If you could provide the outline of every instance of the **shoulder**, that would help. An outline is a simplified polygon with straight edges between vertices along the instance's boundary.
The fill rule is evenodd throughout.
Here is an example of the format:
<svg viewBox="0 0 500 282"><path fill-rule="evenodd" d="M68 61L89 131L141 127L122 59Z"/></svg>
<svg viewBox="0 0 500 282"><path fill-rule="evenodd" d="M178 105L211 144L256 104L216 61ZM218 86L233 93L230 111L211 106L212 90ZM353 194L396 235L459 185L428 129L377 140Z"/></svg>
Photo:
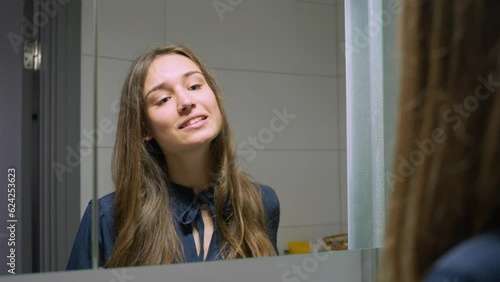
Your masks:
<svg viewBox="0 0 500 282"><path fill-rule="evenodd" d="M99 216L103 219L101 224L105 223L110 231L114 230L114 202L115 192L106 195L98 199L99 209Z"/></svg>
<svg viewBox="0 0 500 282"><path fill-rule="evenodd" d="M74 241L73 246L67 266L67 270L74 269L90 269L92 260L91 251L92 241L91 243L92 233L92 221L93 201L90 201L81 220L81 222ZM112 193L98 199L98 212L99 224L98 237L100 257L100 266L104 265L104 260L110 255L114 241L114 234L113 230L114 224L114 211L113 207L114 197L114 193Z"/></svg>
<svg viewBox="0 0 500 282"><path fill-rule="evenodd" d="M454 248L437 261L426 278L427 282L436 281L456 281L497 281L500 276L500 228L493 231L480 235L465 241Z"/></svg>
<svg viewBox="0 0 500 282"><path fill-rule="evenodd" d="M257 186L260 192L266 220L267 226L267 230L269 238L274 247L276 253L278 253L277 242L277 235L280 222L280 204L276 192L270 186L258 184Z"/></svg>
<svg viewBox="0 0 500 282"><path fill-rule="evenodd" d="M256 185L260 192L263 197L266 197L272 199L278 200L277 197L277 195L273 188L270 187L270 186L262 184L256 184Z"/></svg>
<svg viewBox="0 0 500 282"><path fill-rule="evenodd" d="M112 216L114 211L114 200L115 192L112 192L98 199L97 204L98 202L98 208L99 216ZM84 216L90 216L92 211L93 202L94 201L90 200L86 209Z"/></svg>
<svg viewBox="0 0 500 282"><path fill-rule="evenodd" d="M270 186L261 184L257 184L256 186L260 192L265 215L268 226L272 229L276 229L276 233L279 224L280 218L280 203L276 193Z"/></svg>
<svg viewBox="0 0 500 282"><path fill-rule="evenodd" d="M112 192L98 199L98 203L100 212L102 212L103 215L113 217L114 209L114 202L115 192Z"/></svg>
<svg viewBox="0 0 500 282"><path fill-rule="evenodd" d="M255 185L257 186L260 192L262 199L263 204L266 211L272 211L278 209L279 212L280 205L279 200L276 193L273 188L269 187L271 186L260 184Z"/></svg>
<svg viewBox="0 0 500 282"><path fill-rule="evenodd" d="M98 199L97 204L98 202L98 216L100 221L99 224L101 226L106 225L111 231L114 226L114 199L115 193L113 192ZM90 200L83 216L81 224L86 226L86 224L91 225L93 200Z"/></svg>

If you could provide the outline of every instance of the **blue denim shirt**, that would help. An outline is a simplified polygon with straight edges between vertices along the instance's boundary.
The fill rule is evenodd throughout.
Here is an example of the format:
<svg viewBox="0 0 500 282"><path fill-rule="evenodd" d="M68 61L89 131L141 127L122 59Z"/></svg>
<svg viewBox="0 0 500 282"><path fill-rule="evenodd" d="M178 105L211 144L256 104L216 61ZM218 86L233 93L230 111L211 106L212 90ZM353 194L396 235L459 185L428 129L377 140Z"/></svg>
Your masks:
<svg viewBox="0 0 500 282"><path fill-rule="evenodd" d="M437 261L424 279L425 282L500 282L500 228L490 232L482 234L465 241L453 248Z"/></svg>
<svg viewBox="0 0 500 282"><path fill-rule="evenodd" d="M197 215L191 210L196 200L195 196L192 189L176 184L172 183L173 193L169 193L173 203L172 208L174 212L174 220L179 222L176 229L184 249L185 257L186 262L191 262L202 261L203 257L198 255L194 241L191 225L185 225L185 218ZM114 193L111 193L98 200L98 216L99 220L98 227L99 265L102 267L110 256L116 239L116 233L114 229ZM76 236L70 257L67 267L68 270L81 269L92 269L91 240L92 202L90 202L86 209ZM262 198L269 237L277 252L277 234L280 217L280 204L275 192L271 187L264 185L258 185ZM216 223L214 221L214 232L207 253L206 260L220 260L219 251L218 232ZM215 211L214 207L210 207L213 213Z"/></svg>

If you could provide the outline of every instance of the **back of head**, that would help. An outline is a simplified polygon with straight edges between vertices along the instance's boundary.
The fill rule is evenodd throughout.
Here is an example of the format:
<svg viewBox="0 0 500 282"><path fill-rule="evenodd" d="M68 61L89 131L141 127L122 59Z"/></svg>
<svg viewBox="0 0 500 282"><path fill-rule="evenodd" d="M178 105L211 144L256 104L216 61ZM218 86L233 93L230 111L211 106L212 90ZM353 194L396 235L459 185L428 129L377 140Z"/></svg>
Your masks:
<svg viewBox="0 0 500 282"><path fill-rule="evenodd" d="M384 253L384 263L381 272L381 281L419 281L437 259L461 241L500 226L500 161L500 89L500 1L495 0L473 1L420 0L414 1L404 0L402 19L402 84L400 100L397 145L393 170L395 174Z"/></svg>

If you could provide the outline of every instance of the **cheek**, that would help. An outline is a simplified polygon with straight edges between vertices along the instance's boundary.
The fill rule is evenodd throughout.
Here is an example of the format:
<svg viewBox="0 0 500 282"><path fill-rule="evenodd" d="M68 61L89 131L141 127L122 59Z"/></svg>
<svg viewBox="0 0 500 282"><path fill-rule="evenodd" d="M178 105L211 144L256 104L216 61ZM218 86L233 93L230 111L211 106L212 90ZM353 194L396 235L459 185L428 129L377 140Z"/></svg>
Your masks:
<svg viewBox="0 0 500 282"><path fill-rule="evenodd" d="M217 100L214 93L212 91L212 94L207 102L210 106L210 107L214 113L218 113L216 114L220 115L220 109L218 105Z"/></svg>
<svg viewBox="0 0 500 282"><path fill-rule="evenodd" d="M222 124L222 114L220 109L216 101L214 101L213 108L214 114L217 118L219 127L220 128Z"/></svg>
<svg viewBox="0 0 500 282"><path fill-rule="evenodd" d="M148 122L149 122L149 126L153 132L154 133L164 132L165 129L173 128L173 124L174 124L172 120L167 117L169 116L162 113L154 113L149 115Z"/></svg>

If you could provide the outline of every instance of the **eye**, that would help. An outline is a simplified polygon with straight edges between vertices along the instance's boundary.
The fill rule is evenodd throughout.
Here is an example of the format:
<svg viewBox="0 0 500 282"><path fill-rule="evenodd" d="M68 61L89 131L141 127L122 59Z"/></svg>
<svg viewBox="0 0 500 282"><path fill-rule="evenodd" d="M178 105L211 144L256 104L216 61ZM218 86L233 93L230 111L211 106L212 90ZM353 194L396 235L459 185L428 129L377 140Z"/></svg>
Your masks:
<svg viewBox="0 0 500 282"><path fill-rule="evenodd" d="M162 105L169 101L171 98L169 97L165 97L163 98L157 102L157 105Z"/></svg>
<svg viewBox="0 0 500 282"><path fill-rule="evenodd" d="M202 84L201 86L201 84L197 84L190 86L188 89L188 90L193 91L201 89Z"/></svg>

